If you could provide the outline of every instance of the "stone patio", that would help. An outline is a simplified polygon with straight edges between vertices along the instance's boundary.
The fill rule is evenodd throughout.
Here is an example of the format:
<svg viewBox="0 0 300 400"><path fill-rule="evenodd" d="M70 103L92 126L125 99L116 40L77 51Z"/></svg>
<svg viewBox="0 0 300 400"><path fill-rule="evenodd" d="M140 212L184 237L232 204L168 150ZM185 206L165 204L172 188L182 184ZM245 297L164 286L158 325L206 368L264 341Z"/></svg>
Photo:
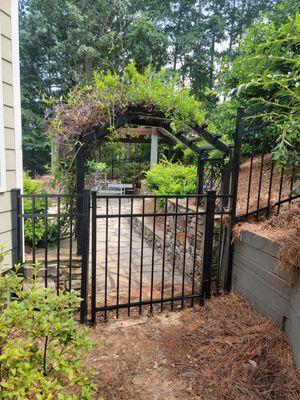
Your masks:
<svg viewBox="0 0 300 400"><path fill-rule="evenodd" d="M105 265L107 265L107 298L108 304L115 304L117 299L118 283L118 269L119 271L119 299L120 303L127 303L128 300L135 301L139 300L140 286L141 284L143 294L142 299L146 300L150 299L151 293L151 275L153 266L153 299L160 299L163 285L163 293L165 298L171 296L172 280L172 265L165 256L164 281L162 285L163 263L163 257L162 252L152 248L152 244L144 238L143 243L143 253L142 250L142 235L132 224L129 216L123 216L119 219L119 199L110 199L108 209L108 214L116 216L112 218L103 218L97 218L97 305L101 306L104 302L105 292ZM177 296L181 295L182 281L182 273L175 268L174 275L174 292ZM121 214L130 214L130 199L122 198ZM105 200L99 199L97 206L97 215L106 215L106 205ZM142 202L135 199L133 209L133 213L142 213ZM185 276L185 294L191 294L191 282ZM106 224L108 225L107 244L107 255L106 252ZM120 223L120 238L118 237L119 229ZM141 279L141 268L142 270L142 282Z"/></svg>

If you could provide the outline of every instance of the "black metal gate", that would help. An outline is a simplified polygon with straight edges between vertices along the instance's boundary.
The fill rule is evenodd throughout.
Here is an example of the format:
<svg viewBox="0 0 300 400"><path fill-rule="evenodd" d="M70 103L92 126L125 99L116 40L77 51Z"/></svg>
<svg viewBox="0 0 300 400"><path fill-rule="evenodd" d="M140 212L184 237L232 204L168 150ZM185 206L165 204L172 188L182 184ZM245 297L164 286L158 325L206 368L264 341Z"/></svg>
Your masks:
<svg viewBox="0 0 300 400"><path fill-rule="evenodd" d="M20 189L13 189L11 193L12 207L12 246L13 264L22 264L25 278L30 278L32 274L32 265L38 266L38 277L42 286L54 289L58 294L62 291L75 290L82 299L80 307L80 319L82 323L87 322L87 317L89 253L90 221L90 191L86 190L81 194L21 194ZM77 206L79 201L82 205L80 214ZM80 236L75 234L80 230Z"/></svg>
<svg viewBox="0 0 300 400"><path fill-rule="evenodd" d="M218 293L226 288L228 238L230 214L229 208L224 206L228 201L228 195L216 195L215 191L210 191L205 195L169 196L143 195L117 196L102 196L92 191L92 242L91 251L91 323L102 318L106 320L110 315L118 317L122 315L141 314L146 311L151 313L155 310L173 309L187 305L193 306L195 302L202 304L212 291Z"/></svg>

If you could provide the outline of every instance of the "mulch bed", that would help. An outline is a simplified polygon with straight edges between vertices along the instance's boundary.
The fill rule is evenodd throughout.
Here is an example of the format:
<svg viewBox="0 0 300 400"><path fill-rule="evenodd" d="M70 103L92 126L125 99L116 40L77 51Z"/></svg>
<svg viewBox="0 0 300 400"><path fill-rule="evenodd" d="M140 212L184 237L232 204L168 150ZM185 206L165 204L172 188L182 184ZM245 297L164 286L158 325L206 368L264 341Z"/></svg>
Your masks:
<svg viewBox="0 0 300 400"><path fill-rule="evenodd" d="M137 319L123 319L103 324L99 324L92 330L91 335L96 342L95 346L86 357L86 364L95 371L95 381L98 387L96 398L112 399L161 400L183 399L230 400L300 400L300 384L294 365L290 347L283 332L271 321L257 313L238 295L232 294L207 301L206 305L197 309L188 309L178 312L158 314L152 317L145 316Z"/></svg>

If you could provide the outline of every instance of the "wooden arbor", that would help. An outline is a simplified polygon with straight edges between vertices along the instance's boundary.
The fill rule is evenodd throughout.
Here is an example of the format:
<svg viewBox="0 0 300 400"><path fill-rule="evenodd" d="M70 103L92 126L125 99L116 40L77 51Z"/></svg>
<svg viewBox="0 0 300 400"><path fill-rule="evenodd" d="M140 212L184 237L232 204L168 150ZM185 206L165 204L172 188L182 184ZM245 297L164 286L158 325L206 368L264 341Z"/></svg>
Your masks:
<svg viewBox="0 0 300 400"><path fill-rule="evenodd" d="M216 149L220 151L225 155L230 155L230 148L220 140L220 136L209 133L205 128L198 125L187 126L184 133L175 133L172 128L171 118L167 118L165 114L161 112L154 112L142 107L133 107L117 117L114 122L114 129L119 130L124 127L128 128L137 127L146 127L157 128L160 139L167 143L179 142L194 151L198 156L198 167L197 192L202 194L204 168L203 159L205 150ZM106 142L111 132L111 125L108 123L104 125L102 124L95 126L92 130L81 135L81 146L77 148L76 155L76 192L81 195L84 191L85 173L85 161L88 157L90 148L97 143ZM127 143L149 143L143 134L135 137L129 134L126 134L117 140ZM82 211L84 206L82 197L79 197L77 204L78 215L82 215ZM78 243L80 243L82 221L78 216L77 233ZM210 146L202 147L198 146L197 141L205 139ZM228 177L226 180L229 184L230 164L226 169ZM81 254L81 248L78 247L78 253Z"/></svg>
<svg viewBox="0 0 300 400"><path fill-rule="evenodd" d="M126 129L121 130L121 137L117 139L119 142L130 143L149 143L149 136L144 133L133 135L135 127L146 127L156 128L159 135L159 139L166 143L179 142L194 151L198 156L198 190L201 186L200 182L203 175L203 171L201 171L204 151L210 149L216 149L220 151L225 155L229 155L230 149L227 145L220 140L220 136L209 133L205 128L196 124L192 127L187 125L185 133L175 133L172 128L171 120L165 116L162 112L152 112L142 107L133 107L116 118L114 122L114 129L119 130L126 126ZM76 189L77 193L82 193L84 189L85 173L85 161L89 154L89 150L94 144L106 141L111 133L111 124L100 124L93 128L93 130L82 134L81 138L82 146L77 148L76 157ZM209 146L204 147L199 146L195 143L203 139L208 142Z"/></svg>

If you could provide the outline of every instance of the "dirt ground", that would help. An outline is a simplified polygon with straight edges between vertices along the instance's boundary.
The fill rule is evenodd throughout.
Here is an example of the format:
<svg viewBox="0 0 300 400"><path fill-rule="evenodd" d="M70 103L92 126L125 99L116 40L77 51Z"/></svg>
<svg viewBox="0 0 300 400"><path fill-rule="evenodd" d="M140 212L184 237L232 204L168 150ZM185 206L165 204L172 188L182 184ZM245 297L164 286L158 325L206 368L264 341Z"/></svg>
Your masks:
<svg viewBox="0 0 300 400"><path fill-rule="evenodd" d="M300 384L294 367L290 348L283 333L269 320L254 312L250 306L239 296L232 294L207 301L205 307L155 315L156 316L115 320L105 324L99 324L92 329L91 336L96 344L86 356L86 364L95 371L95 381L97 385L96 399L147 400L203 400L300 400Z"/></svg>

